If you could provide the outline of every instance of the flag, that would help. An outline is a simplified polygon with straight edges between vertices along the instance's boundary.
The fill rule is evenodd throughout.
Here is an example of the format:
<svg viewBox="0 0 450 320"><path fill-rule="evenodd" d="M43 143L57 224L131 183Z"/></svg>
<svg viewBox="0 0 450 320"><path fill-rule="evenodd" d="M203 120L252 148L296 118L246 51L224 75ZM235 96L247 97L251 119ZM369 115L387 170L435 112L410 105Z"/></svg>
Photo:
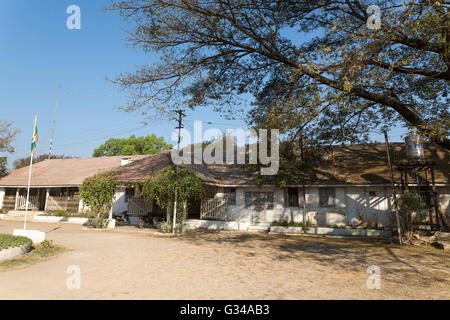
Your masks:
<svg viewBox="0 0 450 320"><path fill-rule="evenodd" d="M33 156L34 154L36 149L36 145L38 141L37 123L37 119L36 117L33 132L33 136L31 146L31 152Z"/></svg>

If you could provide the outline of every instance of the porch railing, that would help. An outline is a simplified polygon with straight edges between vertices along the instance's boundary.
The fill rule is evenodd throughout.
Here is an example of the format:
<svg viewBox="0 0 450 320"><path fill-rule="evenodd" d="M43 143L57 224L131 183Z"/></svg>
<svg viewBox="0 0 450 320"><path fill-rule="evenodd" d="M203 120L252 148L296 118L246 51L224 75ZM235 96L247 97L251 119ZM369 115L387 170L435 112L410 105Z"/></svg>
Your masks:
<svg viewBox="0 0 450 320"><path fill-rule="evenodd" d="M203 200L201 204L201 210L200 219L205 220L213 220L226 221L228 217L228 211L229 199L226 197L222 198L218 198Z"/></svg>
<svg viewBox="0 0 450 320"><path fill-rule="evenodd" d="M37 196L29 196L29 201L28 210L38 210L39 208L39 197ZM17 210L26 210L26 196L19 195L18 199L17 200Z"/></svg>
<svg viewBox="0 0 450 320"><path fill-rule="evenodd" d="M128 201L128 214L131 215L144 215L152 211L152 204L144 199L145 198L130 198Z"/></svg>

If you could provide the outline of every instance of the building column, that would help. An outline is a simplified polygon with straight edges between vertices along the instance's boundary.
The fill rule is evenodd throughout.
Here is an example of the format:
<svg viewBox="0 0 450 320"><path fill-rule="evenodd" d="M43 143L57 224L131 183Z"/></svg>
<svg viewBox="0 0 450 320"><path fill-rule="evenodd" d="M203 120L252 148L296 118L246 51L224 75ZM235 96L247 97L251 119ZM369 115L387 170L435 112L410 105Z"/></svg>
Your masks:
<svg viewBox="0 0 450 320"><path fill-rule="evenodd" d="M50 188L46 188L46 193L45 202L44 211L47 211L48 207L48 201L50 193Z"/></svg>
<svg viewBox="0 0 450 320"><path fill-rule="evenodd" d="M15 212L18 208L18 202L20 193L20 189L18 187L16 190L15 205L14 211L15 209Z"/></svg>
<svg viewBox="0 0 450 320"><path fill-rule="evenodd" d="M3 207L3 203L6 191L5 188L0 188L0 211Z"/></svg>
<svg viewBox="0 0 450 320"><path fill-rule="evenodd" d="M84 208L83 200L80 198L79 203L78 212L81 213L79 212L84 212L83 208Z"/></svg>

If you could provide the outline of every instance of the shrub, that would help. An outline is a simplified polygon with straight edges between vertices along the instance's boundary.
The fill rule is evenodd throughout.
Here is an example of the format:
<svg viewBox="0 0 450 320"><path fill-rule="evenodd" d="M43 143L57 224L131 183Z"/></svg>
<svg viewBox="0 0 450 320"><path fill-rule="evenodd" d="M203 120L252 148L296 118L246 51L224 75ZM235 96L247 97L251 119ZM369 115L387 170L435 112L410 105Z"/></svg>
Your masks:
<svg viewBox="0 0 450 320"><path fill-rule="evenodd" d="M413 228L413 224L414 220L413 213L417 213L418 211L426 208L425 204L422 200L420 195L416 192L406 191L400 195L398 199L399 212L402 228L405 232L412 232Z"/></svg>
<svg viewBox="0 0 450 320"><path fill-rule="evenodd" d="M51 240L43 240L45 241L41 242L41 247L46 250L52 249L56 246L53 245L53 241Z"/></svg>
<svg viewBox="0 0 450 320"><path fill-rule="evenodd" d="M96 215L98 220L99 219L108 215L113 203L113 199L117 186L116 173L110 172L102 172L98 174L83 181L83 183L80 187L80 196L84 203L86 205L90 207L92 213Z"/></svg>
<svg viewBox="0 0 450 320"><path fill-rule="evenodd" d="M177 185L177 201L178 205L177 212L177 219L185 219L187 213L183 205L185 201L203 198L204 192L203 183L191 170L184 168L180 168L178 174L178 183L177 181L175 169L170 168L165 171L148 180L143 183L141 193L144 198L157 204L160 208L165 209L169 212L169 216L172 216L173 210L173 204L175 197L175 185Z"/></svg>
<svg viewBox="0 0 450 320"><path fill-rule="evenodd" d="M108 219L107 219L95 217L93 218L89 218L87 222L83 225L89 228L103 229L108 227Z"/></svg>
<svg viewBox="0 0 450 320"><path fill-rule="evenodd" d="M32 244L32 240L26 237L20 236L15 236L7 234L0 234L0 250L21 246L25 245Z"/></svg>
<svg viewBox="0 0 450 320"><path fill-rule="evenodd" d="M159 224L158 223L158 228L159 232L164 233L172 233L172 223L170 222L163 222ZM183 227L183 222L182 222L175 224L175 233L182 233L184 228Z"/></svg>
<svg viewBox="0 0 450 320"><path fill-rule="evenodd" d="M59 210L52 213L53 216L62 217L68 217L70 214L65 210Z"/></svg>

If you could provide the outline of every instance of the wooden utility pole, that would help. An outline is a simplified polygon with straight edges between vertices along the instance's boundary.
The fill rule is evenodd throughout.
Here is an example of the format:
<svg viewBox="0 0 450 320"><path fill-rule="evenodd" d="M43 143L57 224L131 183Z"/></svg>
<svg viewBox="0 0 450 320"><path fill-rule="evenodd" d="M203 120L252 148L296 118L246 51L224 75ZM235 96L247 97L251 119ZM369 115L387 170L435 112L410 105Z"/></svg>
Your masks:
<svg viewBox="0 0 450 320"><path fill-rule="evenodd" d="M431 169L432 188L433 196L433 200L435 209L436 217L436 223L439 227L441 222L443 227L448 231L450 230L450 227L448 223L446 215L440 210L440 206L439 201L438 194L436 189L435 180L434 168L432 166Z"/></svg>
<svg viewBox="0 0 450 320"><path fill-rule="evenodd" d="M303 136L303 127L300 132L300 142L301 160L303 171L302 184L302 188L303 208L303 221L305 235L307 232L307 223L306 219L307 215L306 209L307 211L306 200L305 175L304 156Z"/></svg>
<svg viewBox="0 0 450 320"><path fill-rule="evenodd" d="M177 195L178 175L178 164L176 164L176 177L174 195L175 195L174 200L174 207L173 220L172 233L175 233L176 222L177 208ZM178 114L178 126L176 127L178 130L177 150L178 154L180 150L180 147L181 129L183 128L182 123L182 119L185 115L182 110L177 109L176 113Z"/></svg>
<svg viewBox="0 0 450 320"><path fill-rule="evenodd" d="M391 160L390 155L389 145L387 132L385 130L384 132L385 140L387 156L388 164L390 171L391 179L392 193L394 202L394 206L396 217L398 231L399 239L399 243L402 244L402 238L400 220L398 212L398 206L396 193L395 186L394 177Z"/></svg>

